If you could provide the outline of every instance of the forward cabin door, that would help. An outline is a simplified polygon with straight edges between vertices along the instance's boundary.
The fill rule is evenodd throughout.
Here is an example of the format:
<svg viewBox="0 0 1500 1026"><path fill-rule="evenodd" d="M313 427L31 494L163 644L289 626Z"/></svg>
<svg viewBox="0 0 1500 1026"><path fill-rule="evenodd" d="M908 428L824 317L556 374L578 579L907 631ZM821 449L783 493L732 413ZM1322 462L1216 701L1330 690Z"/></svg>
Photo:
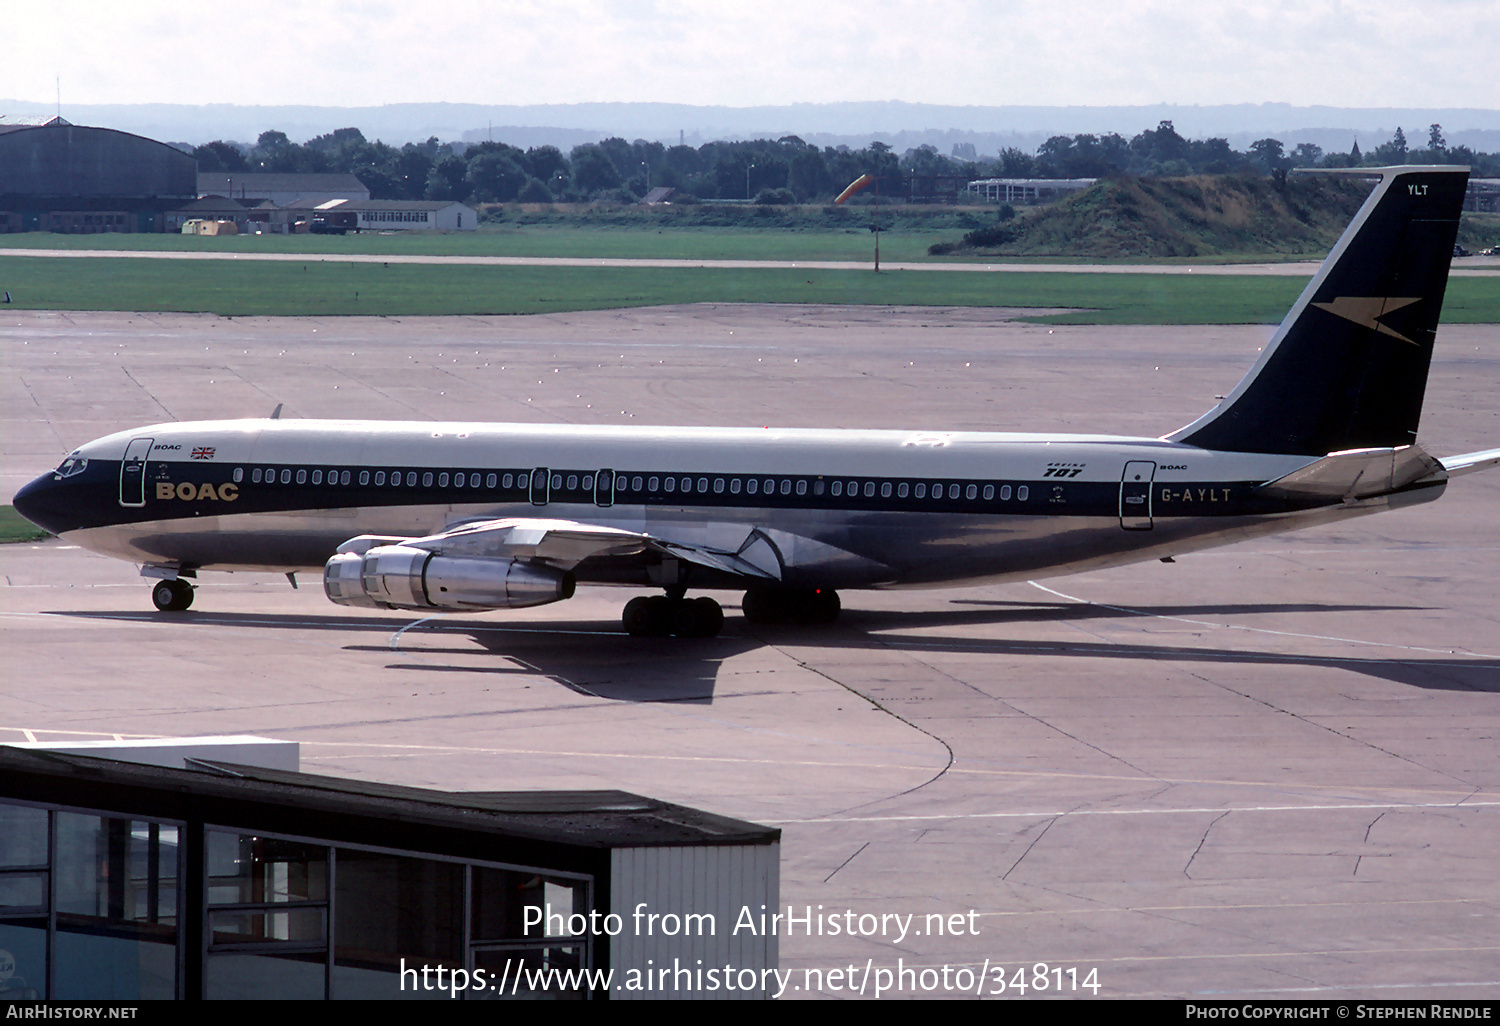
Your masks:
<svg viewBox="0 0 1500 1026"><path fill-rule="evenodd" d="M147 461L154 442L154 438L137 438L130 441L121 464L119 503L125 507L141 507L145 505L145 473Z"/></svg>
<svg viewBox="0 0 1500 1026"><path fill-rule="evenodd" d="M1123 471L1120 490L1119 509L1120 526L1126 530L1149 530L1153 527L1151 497L1151 490L1156 464L1150 461L1128 461Z"/></svg>

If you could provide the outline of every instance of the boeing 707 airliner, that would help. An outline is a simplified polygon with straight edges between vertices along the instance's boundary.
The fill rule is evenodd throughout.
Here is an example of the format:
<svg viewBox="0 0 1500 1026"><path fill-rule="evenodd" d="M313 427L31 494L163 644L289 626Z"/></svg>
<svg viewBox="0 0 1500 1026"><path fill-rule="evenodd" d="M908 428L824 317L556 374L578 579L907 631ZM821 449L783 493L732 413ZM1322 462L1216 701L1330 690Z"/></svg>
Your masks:
<svg viewBox="0 0 1500 1026"><path fill-rule="evenodd" d="M688 590L743 589L743 614L753 622L829 622L839 614L839 590L1003 582L1071 573L1158 558L1437 499L1451 477L1500 463L1500 449L1435 459L1415 439L1467 178L1465 168L1410 166L1362 170L1380 180L1241 383L1214 410L1164 437L913 431L654 428L262 419L156 424L90 441L20 491L14 505L28 520L83 547L141 564L158 610L186 610L194 595L190 581L206 571L322 571L326 595L337 604L371 608L465 612L541 605L572 597L577 583L660 588L625 605L623 626L635 636L714 636L724 623L719 603Z"/></svg>

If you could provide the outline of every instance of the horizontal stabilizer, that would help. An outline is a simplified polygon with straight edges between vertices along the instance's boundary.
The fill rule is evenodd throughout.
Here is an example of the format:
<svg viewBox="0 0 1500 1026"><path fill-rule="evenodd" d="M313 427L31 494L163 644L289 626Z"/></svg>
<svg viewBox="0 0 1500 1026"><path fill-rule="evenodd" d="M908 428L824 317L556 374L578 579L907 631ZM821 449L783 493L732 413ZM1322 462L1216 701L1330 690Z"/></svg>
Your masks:
<svg viewBox="0 0 1500 1026"><path fill-rule="evenodd" d="M1500 448L1441 458L1441 465L1450 477L1459 476L1491 468L1500 463Z"/></svg>
<svg viewBox="0 0 1500 1026"><path fill-rule="evenodd" d="M1444 480L1444 466L1417 445L1392 448L1359 449L1332 453L1280 478L1262 485L1258 490L1261 494L1297 501L1351 502L1374 496L1388 494L1428 478L1435 482Z"/></svg>

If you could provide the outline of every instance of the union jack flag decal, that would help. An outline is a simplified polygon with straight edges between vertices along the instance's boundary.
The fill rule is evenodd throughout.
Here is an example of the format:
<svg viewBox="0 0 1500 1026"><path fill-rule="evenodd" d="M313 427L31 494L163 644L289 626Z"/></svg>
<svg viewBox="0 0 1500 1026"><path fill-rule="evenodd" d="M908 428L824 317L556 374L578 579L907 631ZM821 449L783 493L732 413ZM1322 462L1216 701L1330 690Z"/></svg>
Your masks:
<svg viewBox="0 0 1500 1026"><path fill-rule="evenodd" d="M199 447L192 450L190 455L192 459L201 460L211 459L215 457L216 447Z"/></svg>

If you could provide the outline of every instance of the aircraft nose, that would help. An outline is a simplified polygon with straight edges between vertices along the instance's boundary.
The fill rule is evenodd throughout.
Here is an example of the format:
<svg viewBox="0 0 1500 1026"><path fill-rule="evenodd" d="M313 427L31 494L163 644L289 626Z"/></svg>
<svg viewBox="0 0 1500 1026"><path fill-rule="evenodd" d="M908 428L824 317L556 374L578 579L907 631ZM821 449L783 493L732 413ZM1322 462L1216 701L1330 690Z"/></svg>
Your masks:
<svg viewBox="0 0 1500 1026"><path fill-rule="evenodd" d="M58 535L65 529L63 512L57 503L59 486L53 479L54 475L50 472L36 478L21 488L14 497L12 505L24 518L42 529Z"/></svg>

